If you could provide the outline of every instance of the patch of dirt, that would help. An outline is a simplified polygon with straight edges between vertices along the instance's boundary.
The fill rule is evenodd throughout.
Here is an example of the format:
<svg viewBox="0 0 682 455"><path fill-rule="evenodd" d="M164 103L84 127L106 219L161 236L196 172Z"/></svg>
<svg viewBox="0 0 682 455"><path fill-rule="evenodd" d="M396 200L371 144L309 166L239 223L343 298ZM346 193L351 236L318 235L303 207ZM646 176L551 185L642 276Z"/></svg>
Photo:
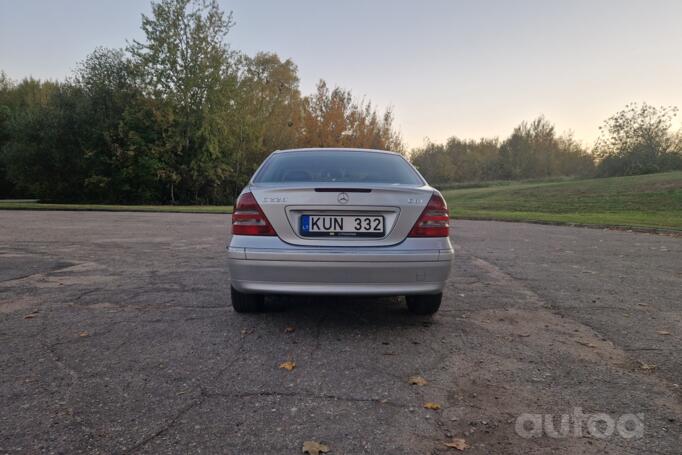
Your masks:
<svg viewBox="0 0 682 455"><path fill-rule="evenodd" d="M12 287L20 284L24 286L30 281L30 286L37 288L55 288L66 285L86 285L99 284L112 281L115 277L101 273L107 270L105 266L92 262L79 263L81 264L72 265L48 272L44 273L38 273L0 283L0 287Z"/></svg>
<svg viewBox="0 0 682 455"><path fill-rule="evenodd" d="M0 314L5 314L10 313L21 310L25 311L38 304L36 300L26 297L17 297L10 299L0 299Z"/></svg>
<svg viewBox="0 0 682 455"><path fill-rule="evenodd" d="M84 306L87 308L97 310L116 310L120 309L120 306L115 304L106 302L101 302L103 303L96 303Z"/></svg>

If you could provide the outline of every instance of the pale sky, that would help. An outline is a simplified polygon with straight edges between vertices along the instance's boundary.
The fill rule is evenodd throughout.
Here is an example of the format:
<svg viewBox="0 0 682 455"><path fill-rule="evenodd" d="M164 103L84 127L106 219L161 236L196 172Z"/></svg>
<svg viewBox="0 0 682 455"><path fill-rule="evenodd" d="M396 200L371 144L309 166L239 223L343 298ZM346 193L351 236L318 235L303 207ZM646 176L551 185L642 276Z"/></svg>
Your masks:
<svg viewBox="0 0 682 455"><path fill-rule="evenodd" d="M682 105L682 1L567 0L547 1L311 0L219 0L224 9L233 11L237 25L227 37L233 48L252 54L258 51L274 51L284 58L292 58L299 68L302 93L310 93L320 77L370 99L379 107L393 106L397 125L409 147L422 145L425 137L440 142L454 135L464 138L507 136L518 123L543 113L560 131L573 130L576 137L589 145L597 137L599 123L631 101L644 101L656 105ZM122 47L132 38L141 39L140 14L150 10L147 0L0 0L0 69L16 80L28 75L38 78L63 79L95 46Z"/></svg>

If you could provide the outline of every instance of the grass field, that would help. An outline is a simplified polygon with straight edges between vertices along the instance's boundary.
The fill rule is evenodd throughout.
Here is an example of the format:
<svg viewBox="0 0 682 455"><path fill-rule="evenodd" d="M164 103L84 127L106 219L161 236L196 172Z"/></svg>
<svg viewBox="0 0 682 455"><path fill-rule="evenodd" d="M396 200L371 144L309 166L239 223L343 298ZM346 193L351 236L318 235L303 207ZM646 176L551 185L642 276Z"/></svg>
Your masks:
<svg viewBox="0 0 682 455"><path fill-rule="evenodd" d="M464 184L443 190L453 217L467 219L487 219L637 228L660 229L682 231L682 171L649 175L579 180L572 179L514 182L499 182ZM0 201L0 209L51 210L79 210L208 213L231 213L233 206L131 205L59 204L41 203L31 200Z"/></svg>
<svg viewBox="0 0 682 455"><path fill-rule="evenodd" d="M650 175L579 180L564 180L544 182L495 182L486 187L448 189L442 190L454 218L509 220L639 228L652 228L682 230L682 172L669 172Z"/></svg>

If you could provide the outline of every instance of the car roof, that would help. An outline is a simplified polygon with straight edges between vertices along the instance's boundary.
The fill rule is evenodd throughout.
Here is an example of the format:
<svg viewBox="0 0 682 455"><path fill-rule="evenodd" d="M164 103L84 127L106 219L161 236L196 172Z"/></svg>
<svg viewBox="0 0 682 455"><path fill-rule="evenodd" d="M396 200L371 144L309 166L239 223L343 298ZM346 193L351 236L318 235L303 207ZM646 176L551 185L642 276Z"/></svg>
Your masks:
<svg viewBox="0 0 682 455"><path fill-rule="evenodd" d="M385 150L373 149L354 148L334 147L319 147L315 148L299 148L293 149L277 150L272 153L277 154L295 152L309 152L330 151L353 152L365 152L380 153L396 155L400 155L399 153Z"/></svg>

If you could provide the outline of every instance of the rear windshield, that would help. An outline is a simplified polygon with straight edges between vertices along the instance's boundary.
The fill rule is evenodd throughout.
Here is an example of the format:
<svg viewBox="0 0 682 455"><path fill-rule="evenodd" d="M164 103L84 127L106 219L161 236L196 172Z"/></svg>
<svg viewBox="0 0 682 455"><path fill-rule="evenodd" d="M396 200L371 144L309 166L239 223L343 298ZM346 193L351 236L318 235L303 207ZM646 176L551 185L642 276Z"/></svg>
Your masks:
<svg viewBox="0 0 682 455"><path fill-rule="evenodd" d="M401 156L392 154L371 152L343 151L303 151L275 154L270 157L253 179L253 183L312 182L385 183L390 184L423 185L424 183L414 169Z"/></svg>

